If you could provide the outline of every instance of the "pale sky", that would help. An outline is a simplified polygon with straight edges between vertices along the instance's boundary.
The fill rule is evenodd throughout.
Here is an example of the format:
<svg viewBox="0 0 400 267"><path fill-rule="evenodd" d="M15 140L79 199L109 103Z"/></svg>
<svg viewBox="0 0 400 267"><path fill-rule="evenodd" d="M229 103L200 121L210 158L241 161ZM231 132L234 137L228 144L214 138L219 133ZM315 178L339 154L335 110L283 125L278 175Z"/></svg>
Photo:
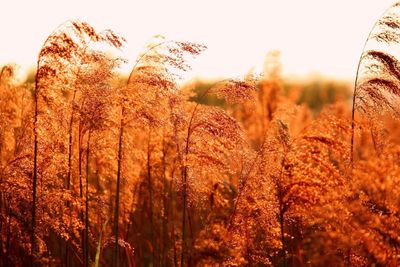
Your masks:
<svg viewBox="0 0 400 267"><path fill-rule="evenodd" d="M284 74L300 76L318 72L324 76L353 79L362 48L372 26L385 10L395 2L394 0L251 0L244 1L226 0L193 0L127 1L120 0L106 1L96 0L92 1L78 0L61 1L49 0L0 0L0 64L14 62L25 67L34 65L41 46L51 32L60 24L70 19L79 19L87 22L99 30L111 29L128 39L123 55L133 64L138 54L151 37L158 34L163 35L169 39L206 43L208 50L192 63L193 69L190 76L212 77L244 75L251 67L261 71L266 53L271 50L280 50Z"/></svg>

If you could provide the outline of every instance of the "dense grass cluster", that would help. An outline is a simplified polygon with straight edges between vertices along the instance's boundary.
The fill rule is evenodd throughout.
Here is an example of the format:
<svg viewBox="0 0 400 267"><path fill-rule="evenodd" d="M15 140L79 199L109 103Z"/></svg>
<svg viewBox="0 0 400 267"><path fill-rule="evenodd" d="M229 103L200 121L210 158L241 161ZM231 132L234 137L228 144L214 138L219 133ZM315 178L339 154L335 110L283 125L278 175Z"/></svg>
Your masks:
<svg viewBox="0 0 400 267"><path fill-rule="evenodd" d="M6 65L0 70L0 266L372 266L396 266L400 264L400 148L398 110L400 91L400 62L384 49L368 48L361 58L352 108L348 86L336 83L287 83L280 75L279 53L273 52L267 58L264 72L259 78L252 75L206 83L188 82L181 87L177 81L182 73L190 69L188 59L201 54L205 45L168 40L159 37L145 48L133 67L128 78L121 77L117 70L124 59L113 55L126 41L111 31L98 32L86 23L73 20L61 26L48 37L39 55L35 78L19 83L15 80L16 65ZM399 42L398 5L394 5L380 20L368 39L372 44L383 43L385 48Z"/></svg>

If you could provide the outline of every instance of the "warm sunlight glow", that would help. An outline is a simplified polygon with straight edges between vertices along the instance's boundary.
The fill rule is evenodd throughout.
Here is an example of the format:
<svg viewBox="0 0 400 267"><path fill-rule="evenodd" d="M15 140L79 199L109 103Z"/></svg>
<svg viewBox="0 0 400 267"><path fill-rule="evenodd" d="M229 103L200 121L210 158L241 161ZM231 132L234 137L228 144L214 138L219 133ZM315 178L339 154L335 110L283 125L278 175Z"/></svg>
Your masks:
<svg viewBox="0 0 400 267"><path fill-rule="evenodd" d="M226 0L100 1L72 0L63 2L46 0L26 1L8 0L0 6L0 266L135 267L271 266L277 267L330 266L400 266L400 2L353 0L324 1L320 0Z"/></svg>
<svg viewBox="0 0 400 267"><path fill-rule="evenodd" d="M244 1L178 1L87 1L73 0L61 3L48 0L40 1L7 1L1 4L0 23L0 63L15 62L26 67L34 64L40 48L49 33L58 25L69 19L81 19L100 29L112 29L126 38L128 42L124 51L127 59L133 60L146 42L154 35L160 34L172 39L178 39L196 41L207 44L208 49L193 65L193 75L206 77L229 76L247 73L252 67L259 71L268 50L281 50L284 74L302 75L316 72L330 77L354 78L357 62L366 36L376 20L393 1L389 0L371 1L350 1L346 0L332 1L309 0L303 1L275 1L257 0L248 2Z"/></svg>

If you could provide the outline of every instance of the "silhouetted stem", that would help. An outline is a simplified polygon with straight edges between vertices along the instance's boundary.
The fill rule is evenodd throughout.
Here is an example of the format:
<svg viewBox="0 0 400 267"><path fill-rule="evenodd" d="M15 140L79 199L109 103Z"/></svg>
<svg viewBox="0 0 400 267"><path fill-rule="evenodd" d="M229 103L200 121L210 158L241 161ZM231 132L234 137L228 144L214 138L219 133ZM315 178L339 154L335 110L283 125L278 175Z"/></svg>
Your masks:
<svg viewBox="0 0 400 267"><path fill-rule="evenodd" d="M88 267L89 265L89 233L88 235L89 229L89 166L90 152L90 148L91 130L89 130L88 134L87 143L86 164L86 189L85 210L85 247L85 266Z"/></svg>
<svg viewBox="0 0 400 267"><path fill-rule="evenodd" d="M124 124L125 106L123 105L122 107L120 123L119 137L118 150L117 180L116 197L115 204L114 227L115 246L114 249L114 266L117 267L119 266L119 247L118 243L119 237L119 213L120 191L120 184L121 176L122 158L123 139L124 131Z"/></svg>
<svg viewBox="0 0 400 267"><path fill-rule="evenodd" d="M162 226L162 248L160 262L160 266L164 266L166 264L165 259L165 254L168 240L167 242L168 219L169 211L167 197L168 191L167 191L166 168L166 154L165 135L163 131L162 148L162 166L163 192L163 196L162 201L163 207L164 213L163 211Z"/></svg>
<svg viewBox="0 0 400 267"><path fill-rule="evenodd" d="M83 190L82 171L82 126L81 121L78 126L78 167L79 187L79 194L80 200L84 201L83 200ZM82 257L84 261L85 259L85 229L82 229L81 234L81 241L83 257ZM84 223L84 212L82 209L80 212L80 218L82 223Z"/></svg>
<svg viewBox="0 0 400 267"><path fill-rule="evenodd" d="M73 96L71 104L71 111L69 123L68 133L69 137L68 150L68 165L67 176L66 187L68 191L70 188L71 181L72 165L72 141L73 137L72 132L73 128L74 112L74 105L76 97L76 89L74 89L73 94ZM67 206L69 206L69 205L67 202Z"/></svg>
<svg viewBox="0 0 400 267"><path fill-rule="evenodd" d="M147 175L148 181L149 201L150 208L149 212L150 222L150 227L151 241L153 246L152 259L152 264L154 265L157 244L155 243L154 236L154 232L153 211L153 194L151 170L151 132L152 128L150 126L149 129L148 136L147 157Z"/></svg>
<svg viewBox="0 0 400 267"><path fill-rule="evenodd" d="M37 131L38 125L38 104L39 90L38 77L38 73L36 73L35 85L34 102L35 100L34 107L34 147L33 154L34 158L33 167L33 173L32 196L32 206L31 215L32 213L31 220L31 256L32 254L31 266L34 266L36 249L35 238L36 214L36 205L37 183L37 169L38 139L38 135ZM39 69L40 56L37 63L37 69Z"/></svg>

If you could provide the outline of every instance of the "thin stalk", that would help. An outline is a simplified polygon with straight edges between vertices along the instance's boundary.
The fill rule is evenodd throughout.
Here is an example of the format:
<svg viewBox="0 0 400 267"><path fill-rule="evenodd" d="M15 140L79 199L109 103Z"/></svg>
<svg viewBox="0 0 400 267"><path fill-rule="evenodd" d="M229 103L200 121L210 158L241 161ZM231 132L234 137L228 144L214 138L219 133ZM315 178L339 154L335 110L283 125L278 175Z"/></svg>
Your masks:
<svg viewBox="0 0 400 267"><path fill-rule="evenodd" d="M154 265L156 250L157 244L155 244L154 235L154 231L153 210L153 191L152 186L151 163L151 147L150 149L151 141L151 132L152 128L150 126L148 134L147 159L147 174L148 182L149 200L150 208L149 212L150 222L150 227L151 241L153 246L152 255L152 264Z"/></svg>
<svg viewBox="0 0 400 267"><path fill-rule="evenodd" d="M39 92L38 75L38 71L36 74L35 83L34 102L35 100L34 107L34 147L33 152L34 156L33 169L32 200L31 221L31 258L32 256L31 262L31 266L34 266L36 249L35 235L36 219L36 209L37 179L37 167L38 145L38 130L37 132L38 124L38 102ZM37 63L37 69L39 69L40 56Z"/></svg>
<svg viewBox="0 0 400 267"><path fill-rule="evenodd" d="M85 247L84 245L85 251L85 266L88 267L89 265L89 214L89 166L90 152L90 148L91 130L89 129L87 141L86 162L86 189L85 210Z"/></svg>
<svg viewBox="0 0 400 267"><path fill-rule="evenodd" d="M79 187L79 194L80 200L83 200L83 190L82 171L82 126L81 121L78 126L78 167ZM81 234L81 241L83 256L83 261L85 258L85 236L84 229L82 229ZM84 222L84 212L82 209L80 212L80 219L83 224Z"/></svg>
<svg viewBox="0 0 400 267"><path fill-rule="evenodd" d="M168 192L166 176L166 152L165 135L163 131L162 150L162 165L163 173L162 171L163 185L163 197L162 199L163 203L163 207L164 213L163 211L162 226L162 248L160 260L160 266L164 266L166 264L165 259L165 254L167 246L167 242L168 218L168 210L169 212L167 201L167 196Z"/></svg>
<svg viewBox="0 0 400 267"><path fill-rule="evenodd" d="M73 132L74 111L74 105L76 97L76 93L77 91L78 90L74 89L73 94L73 96L71 104L71 111L69 123L68 134L68 140L69 138L68 145L68 165L67 174L66 187L67 191L70 191L71 182L72 164L72 147L73 137L72 130ZM65 265L68 267L69 265L69 248L68 241L66 241L65 248ZM69 214L70 220L70 224L71 222L71 212L69 208L70 206L70 201L67 201L66 204Z"/></svg>
<svg viewBox="0 0 400 267"><path fill-rule="evenodd" d="M177 266L178 264L178 260L176 243L175 232L174 213L174 208L172 205L171 209L171 233L173 248L173 258L174 266ZM173 206L174 193L172 189L173 189L173 179L171 179L170 185L170 189L171 201Z"/></svg>
<svg viewBox="0 0 400 267"><path fill-rule="evenodd" d="M185 166L184 168L182 180L183 184L183 207L182 226L182 245L181 260L180 262L182 267L184 266L184 264L186 249L186 219L187 199L187 174L188 168ZM187 149L188 147L188 141L187 143Z"/></svg>
<svg viewBox="0 0 400 267"><path fill-rule="evenodd" d="M115 204L114 227L115 246L114 249L114 266L117 267L119 266L119 247L118 243L119 237L119 213L120 191L120 187L122 160L122 149L124 129L124 120L125 110L125 106L123 103L121 114L120 124L119 137L118 151L117 180L116 197Z"/></svg>
<svg viewBox="0 0 400 267"><path fill-rule="evenodd" d="M68 150L68 165L67 176L66 187L68 191L70 188L71 181L72 165L72 142L73 136L72 132L73 128L74 112L74 103L76 98L76 94L77 90L75 89L74 88L73 95L73 96L71 104L71 113L69 122L68 133L69 137ZM69 203L67 203L67 206L69 206Z"/></svg>

